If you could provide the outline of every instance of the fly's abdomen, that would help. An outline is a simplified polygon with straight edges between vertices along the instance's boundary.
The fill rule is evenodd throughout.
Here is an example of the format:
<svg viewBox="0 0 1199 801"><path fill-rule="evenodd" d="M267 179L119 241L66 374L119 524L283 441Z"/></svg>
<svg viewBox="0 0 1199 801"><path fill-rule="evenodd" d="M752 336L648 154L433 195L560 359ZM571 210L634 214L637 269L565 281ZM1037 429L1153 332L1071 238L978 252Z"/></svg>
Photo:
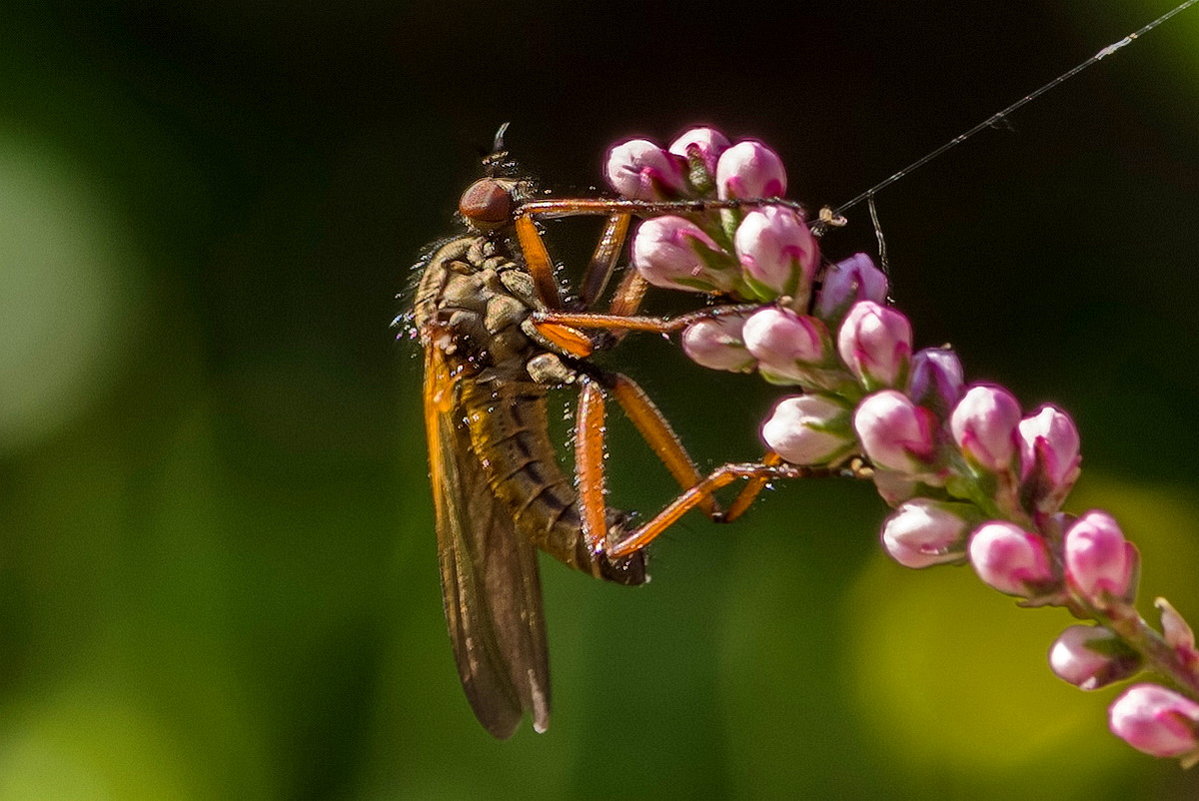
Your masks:
<svg viewBox="0 0 1199 801"><path fill-rule="evenodd" d="M592 554L582 535L582 523L573 486L558 464L553 444L549 438L545 387L530 381L488 383L465 381L461 387L460 400L470 431L473 448L481 461L493 491L510 509L518 530L534 544L570 566L598 577L624 584L640 584L646 580L644 560L640 552L619 560L611 560L604 554Z"/></svg>

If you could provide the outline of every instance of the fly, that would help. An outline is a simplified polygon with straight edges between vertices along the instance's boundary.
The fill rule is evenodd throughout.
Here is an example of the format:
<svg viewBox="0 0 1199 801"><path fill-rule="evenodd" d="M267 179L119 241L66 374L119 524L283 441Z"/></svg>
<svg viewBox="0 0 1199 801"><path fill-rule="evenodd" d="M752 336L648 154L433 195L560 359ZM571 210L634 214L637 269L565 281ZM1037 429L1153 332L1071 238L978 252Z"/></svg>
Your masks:
<svg viewBox="0 0 1199 801"><path fill-rule="evenodd" d="M502 145L502 126L492 154L484 160L485 175L464 191L458 210L469 231L437 244L424 262L413 315L424 353L424 407L445 613L461 681L478 720L495 737L509 738L527 712L536 731L548 728L550 705L548 658L536 550L541 549L568 566L607 581L633 586L647 582L645 546L693 507L720 523L741 515L770 479L829 474L828 470L788 465L771 452L757 462L725 464L703 477L672 428L644 391L629 377L597 367L587 359L595 350L612 346L631 330L673 334L700 320L757 308L732 301L669 319L636 315L649 284L634 269L624 273L605 312L591 311L612 279L632 217L789 203L777 199L648 201L575 198L531 199L530 183L519 178ZM629 514L605 505L604 424L607 397L613 397L683 492L649 521L634 528ZM606 216L606 223L583 275L578 299L567 303L537 225L537 220L582 215ZM564 386L577 389L579 398L574 416L574 481L562 474L548 429L547 392ZM713 493L741 478L746 484L725 511L717 505Z"/></svg>

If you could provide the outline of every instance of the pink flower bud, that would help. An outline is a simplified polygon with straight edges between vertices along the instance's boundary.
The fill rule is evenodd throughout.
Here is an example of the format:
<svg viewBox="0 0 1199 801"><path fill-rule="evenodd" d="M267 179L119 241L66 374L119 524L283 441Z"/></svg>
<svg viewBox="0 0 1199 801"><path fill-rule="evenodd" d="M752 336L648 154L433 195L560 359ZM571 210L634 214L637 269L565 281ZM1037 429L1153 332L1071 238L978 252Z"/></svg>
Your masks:
<svg viewBox="0 0 1199 801"><path fill-rule="evenodd" d="M1065 533L1063 549L1064 562L1067 580L1071 588L1089 602L1104 605L1106 595L1124 599L1129 594L1138 562L1135 547L1126 541L1116 521L1107 513L1100 511L1090 511L1078 518Z"/></svg>
<svg viewBox="0 0 1199 801"><path fill-rule="evenodd" d="M771 449L778 453L789 463L799 465L818 465L834 463L850 453L855 445L849 426L849 409L836 400L826 396L811 394L784 398L775 407L762 429L762 438Z"/></svg>
<svg viewBox="0 0 1199 801"><path fill-rule="evenodd" d="M1196 650L1194 633L1186 621L1165 598L1158 597L1155 601L1155 605L1160 611L1163 636L1167 644L1174 648L1186 664L1192 665L1199 660L1199 651Z"/></svg>
<svg viewBox="0 0 1199 801"><path fill-rule="evenodd" d="M732 289L736 281L735 267L725 270L713 265L732 261L701 228L688 220L675 216L664 216L647 220L639 227L632 246L633 263L647 281L659 287L691 291L726 292Z"/></svg>
<svg viewBox="0 0 1199 801"><path fill-rule="evenodd" d="M1144 683L1129 688L1111 705L1109 712L1109 724L1112 732L1137 750L1156 757L1178 757L1194 752L1199 745L1196 731L1199 726L1199 704L1175 692L1156 685Z"/></svg>
<svg viewBox="0 0 1199 801"><path fill-rule="evenodd" d="M725 315L701 320L687 327L682 334L681 340L684 351L692 360L709 369L737 372L750 372L755 365L755 359L747 349L742 335L747 321L746 315Z"/></svg>
<svg viewBox="0 0 1199 801"><path fill-rule="evenodd" d="M921 474L929 469L937 458L936 439L937 421L929 410L917 406L903 394L894 390L885 390L869 396L860 403L854 415L853 424L866 455L873 464L882 468L909 474Z"/></svg>
<svg viewBox="0 0 1199 801"><path fill-rule="evenodd" d="M663 149L652 142L642 139L633 139L615 146L609 151L605 166L605 176L614 190L628 199L653 200L669 199L681 196L685 189L686 164L684 159Z"/></svg>
<svg viewBox="0 0 1199 801"><path fill-rule="evenodd" d="M717 162L716 177L718 196L722 199L732 198L751 199L780 197L786 192L786 176L784 167L778 155L761 143L753 140L745 140L722 152Z"/></svg>
<svg viewBox="0 0 1199 801"><path fill-rule="evenodd" d="M897 386L907 377L912 351L912 332L910 322L902 313L871 301L860 301L851 308L839 330L837 343L840 356L850 370L868 390Z"/></svg>
<svg viewBox="0 0 1199 801"><path fill-rule="evenodd" d="M950 429L955 442L969 461L976 466L991 472L1001 472L1010 469L1017 450L1017 427L1020 420L1020 407L1014 396L1001 386L977 385L970 388L954 408L950 418Z"/></svg>
<svg viewBox="0 0 1199 801"><path fill-rule="evenodd" d="M1021 478L1032 501L1040 511L1054 512L1065 499L1080 474L1079 433L1069 415L1053 406L1044 406L1037 413L1022 420L1018 427L1021 457Z"/></svg>
<svg viewBox="0 0 1199 801"><path fill-rule="evenodd" d="M721 132L709 127L697 127L687 131L674 140L668 148L669 152L691 161L696 158L707 172L710 181L714 180L718 160L721 154L730 147L730 142Z"/></svg>
<svg viewBox="0 0 1199 801"><path fill-rule="evenodd" d="M909 395L914 401L931 409L946 418L962 396L963 386L963 374L960 362L955 353L949 348L927 348L915 353L911 363L911 374L909 380Z"/></svg>
<svg viewBox="0 0 1199 801"><path fill-rule="evenodd" d="M792 209L776 206L769 206L748 212L734 235L735 250L745 272L748 283L764 301L783 296L793 297L793 308L806 309L810 297L812 281L819 262L819 250L816 240L803 220Z"/></svg>
<svg viewBox="0 0 1199 801"><path fill-rule="evenodd" d="M972 535L969 545L970 560L979 576L985 583L1006 594L1028 597L1040 594L1047 590L1053 579L1048 550L1042 538L1011 523L1000 521L992 521L982 525Z"/></svg>
<svg viewBox="0 0 1199 801"><path fill-rule="evenodd" d="M885 302L888 290L888 281L885 275L875 267L870 257L864 253L859 253L833 265L826 271L816 303L815 314L830 323L841 318L854 302L869 300L881 304Z"/></svg>
<svg viewBox="0 0 1199 801"><path fill-rule="evenodd" d="M1074 625L1066 629L1053 644L1049 654L1050 665L1054 673L1067 682L1085 690L1094 690L1128 677L1140 670L1141 660L1138 654L1126 645L1112 632L1100 626Z"/></svg>
<svg viewBox="0 0 1199 801"><path fill-rule="evenodd" d="M766 307L754 313L744 325L744 343L749 352L760 362L759 369L767 380L777 384L795 384L810 383L813 368L818 368L827 361L831 351L831 339L822 322L813 317L799 315L789 309Z"/></svg>
<svg viewBox="0 0 1199 801"><path fill-rule="evenodd" d="M901 565L911 568L921 568L964 559L966 541L972 522L972 506L968 504L940 502L927 499L915 499L903 503L885 523L882 532L882 541L885 549Z"/></svg>

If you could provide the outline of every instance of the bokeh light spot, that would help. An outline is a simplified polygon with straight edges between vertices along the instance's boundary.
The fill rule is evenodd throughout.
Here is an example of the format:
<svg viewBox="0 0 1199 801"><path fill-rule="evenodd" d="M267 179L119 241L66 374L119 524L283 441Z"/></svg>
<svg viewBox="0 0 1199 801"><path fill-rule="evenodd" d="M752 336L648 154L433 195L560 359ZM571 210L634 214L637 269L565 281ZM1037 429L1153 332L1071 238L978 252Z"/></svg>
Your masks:
<svg viewBox="0 0 1199 801"><path fill-rule="evenodd" d="M0 134L0 452L29 445L86 411L111 382L129 343L128 314L139 284L131 261L127 230L110 210L112 199L66 159L44 146L35 146Z"/></svg>

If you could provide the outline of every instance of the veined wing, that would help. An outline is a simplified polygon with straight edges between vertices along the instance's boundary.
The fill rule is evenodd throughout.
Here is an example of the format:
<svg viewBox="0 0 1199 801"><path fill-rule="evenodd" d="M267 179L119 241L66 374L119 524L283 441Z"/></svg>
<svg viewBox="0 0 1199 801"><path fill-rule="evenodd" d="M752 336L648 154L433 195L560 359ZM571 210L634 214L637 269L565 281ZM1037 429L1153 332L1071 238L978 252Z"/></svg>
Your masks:
<svg viewBox="0 0 1199 801"><path fill-rule="evenodd" d="M532 715L534 730L543 731L548 727L550 699L548 657L536 551L515 529L511 514L489 488L480 460L471 443L457 399L456 382L440 348L431 343L425 346L425 416L445 613L461 681L478 720L497 738L511 737L526 711Z"/></svg>

